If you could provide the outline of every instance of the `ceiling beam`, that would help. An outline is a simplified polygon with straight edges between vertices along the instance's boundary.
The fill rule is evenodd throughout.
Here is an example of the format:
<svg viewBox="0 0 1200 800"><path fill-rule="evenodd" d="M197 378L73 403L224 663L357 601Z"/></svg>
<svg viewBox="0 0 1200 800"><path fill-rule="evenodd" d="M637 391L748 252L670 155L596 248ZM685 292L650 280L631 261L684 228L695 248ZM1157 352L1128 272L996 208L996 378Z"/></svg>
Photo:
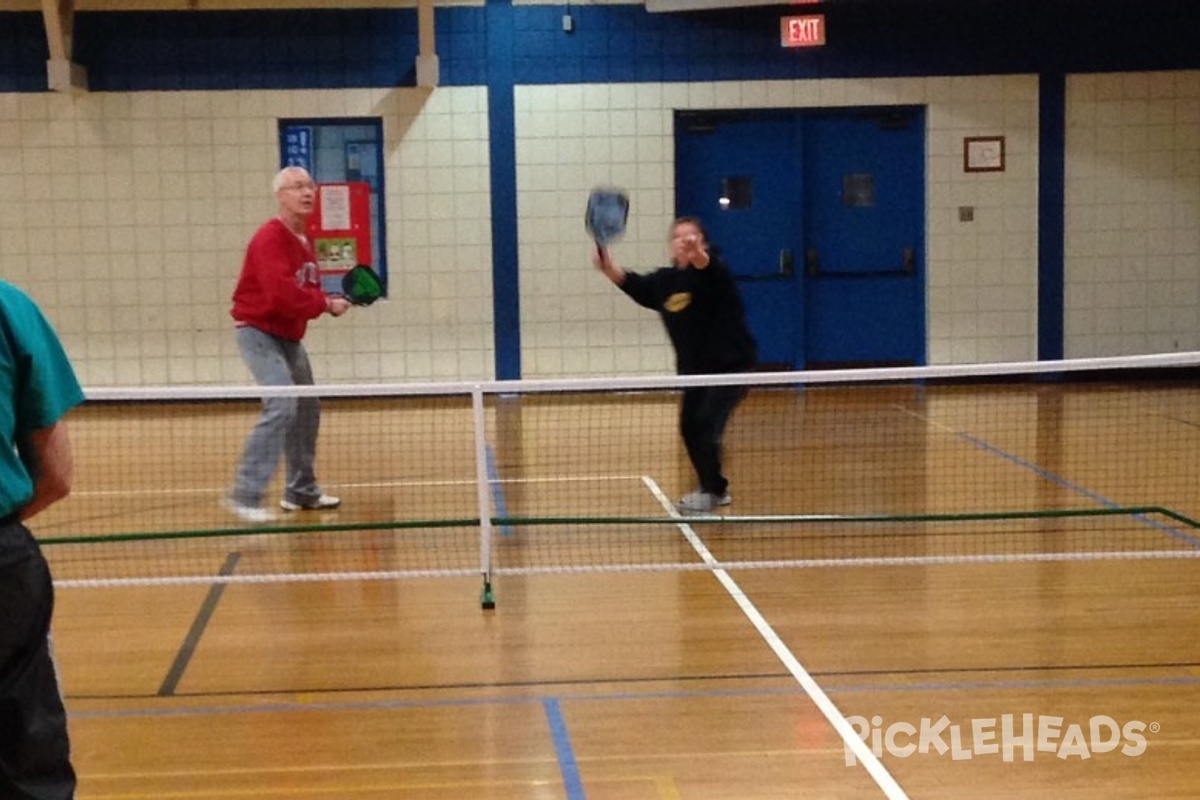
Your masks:
<svg viewBox="0 0 1200 800"><path fill-rule="evenodd" d="M780 6L805 4L815 2L819 0L807 0L803 3L796 0L645 0L645 5L648 12L653 13L669 13L686 11L711 10L776 5Z"/></svg>
<svg viewBox="0 0 1200 800"><path fill-rule="evenodd" d="M440 71L438 56L436 52L436 43L434 19L434 0L418 0L417 5L418 27L418 54L416 62L416 82L419 87L435 88L438 84Z"/></svg>
<svg viewBox="0 0 1200 800"><path fill-rule="evenodd" d="M71 38L73 33L74 11L74 5L73 0L42 0L42 9L48 42L50 59L70 59L72 52Z"/></svg>
<svg viewBox="0 0 1200 800"><path fill-rule="evenodd" d="M74 15L74 0L41 0L41 4L46 32L49 55L47 70L48 85L51 91L69 91L75 89L86 90L86 71L72 61L72 50Z"/></svg>

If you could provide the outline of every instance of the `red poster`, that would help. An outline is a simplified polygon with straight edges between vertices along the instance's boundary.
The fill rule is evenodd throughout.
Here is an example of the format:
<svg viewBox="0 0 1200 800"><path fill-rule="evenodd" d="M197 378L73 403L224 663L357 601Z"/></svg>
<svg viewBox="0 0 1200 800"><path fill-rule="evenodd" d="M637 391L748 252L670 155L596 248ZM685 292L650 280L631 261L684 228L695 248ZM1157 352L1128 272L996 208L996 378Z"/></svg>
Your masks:
<svg viewBox="0 0 1200 800"><path fill-rule="evenodd" d="M308 221L308 234L314 245L323 279L331 283L358 263L374 266L371 245L370 214L370 188L367 182L320 183L314 210Z"/></svg>

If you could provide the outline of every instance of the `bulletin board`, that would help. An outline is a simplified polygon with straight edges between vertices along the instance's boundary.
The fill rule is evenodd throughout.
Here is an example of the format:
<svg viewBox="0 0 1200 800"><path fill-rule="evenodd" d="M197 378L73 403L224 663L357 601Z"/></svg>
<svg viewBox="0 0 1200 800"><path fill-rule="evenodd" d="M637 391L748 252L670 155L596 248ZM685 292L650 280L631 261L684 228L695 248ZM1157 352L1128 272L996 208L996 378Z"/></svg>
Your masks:
<svg viewBox="0 0 1200 800"><path fill-rule="evenodd" d="M357 264L373 265L370 223L370 185L366 182L320 183L314 209L308 220L308 235L316 253L323 283L327 287L340 285L341 276Z"/></svg>

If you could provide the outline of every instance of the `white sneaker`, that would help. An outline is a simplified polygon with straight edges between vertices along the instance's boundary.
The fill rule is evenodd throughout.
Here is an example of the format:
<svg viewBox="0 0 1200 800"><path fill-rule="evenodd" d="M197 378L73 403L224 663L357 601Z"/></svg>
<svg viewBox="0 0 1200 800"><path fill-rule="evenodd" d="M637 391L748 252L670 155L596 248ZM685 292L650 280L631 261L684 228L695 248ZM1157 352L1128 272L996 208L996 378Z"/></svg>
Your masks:
<svg viewBox="0 0 1200 800"><path fill-rule="evenodd" d="M259 506L245 505L229 497L224 497L221 502L222 507L234 514L244 521L255 524L267 523L275 520L275 515L268 510Z"/></svg>
<svg viewBox="0 0 1200 800"><path fill-rule="evenodd" d="M329 510L338 508L341 503L340 498L330 495L322 494L317 498L302 504L283 499L280 502L280 507L284 510L290 512L301 510Z"/></svg>
<svg viewBox="0 0 1200 800"><path fill-rule="evenodd" d="M677 504L677 508L683 511L703 513L710 512L718 506L723 506L731 504L731 497L727 491L719 496L700 489L684 495Z"/></svg>

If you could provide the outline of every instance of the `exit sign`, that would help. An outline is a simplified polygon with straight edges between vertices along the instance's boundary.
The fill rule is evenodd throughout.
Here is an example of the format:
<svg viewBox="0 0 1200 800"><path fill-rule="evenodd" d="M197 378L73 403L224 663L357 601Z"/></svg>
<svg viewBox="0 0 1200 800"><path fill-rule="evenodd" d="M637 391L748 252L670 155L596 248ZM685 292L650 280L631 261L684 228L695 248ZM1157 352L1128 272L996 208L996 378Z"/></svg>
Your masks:
<svg viewBox="0 0 1200 800"><path fill-rule="evenodd" d="M785 17L781 19L781 46L786 47L805 47L822 46L826 43L825 30L825 16L820 14Z"/></svg>

